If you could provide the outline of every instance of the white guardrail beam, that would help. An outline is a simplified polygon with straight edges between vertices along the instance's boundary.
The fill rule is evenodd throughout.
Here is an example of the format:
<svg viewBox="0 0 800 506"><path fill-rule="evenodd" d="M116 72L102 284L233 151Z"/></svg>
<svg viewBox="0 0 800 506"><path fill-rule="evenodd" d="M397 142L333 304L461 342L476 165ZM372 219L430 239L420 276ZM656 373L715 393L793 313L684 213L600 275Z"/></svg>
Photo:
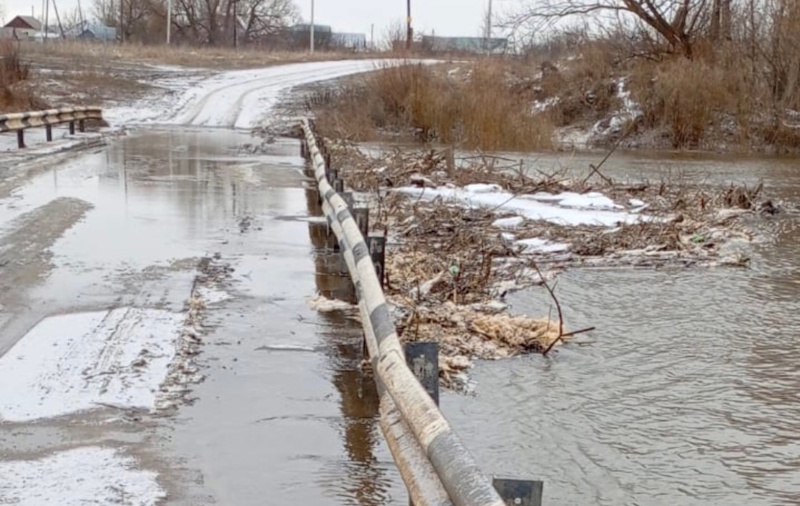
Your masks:
<svg viewBox="0 0 800 506"><path fill-rule="evenodd" d="M74 135L76 121L80 132L85 131L85 120L89 119L102 120L102 110L98 107L75 107L69 108L53 109L38 111L4 114L0 115L0 133L17 131L18 148L24 148L24 130L29 128L45 126L46 130L46 138L48 142L52 140L52 125L69 123L69 134Z"/></svg>
<svg viewBox="0 0 800 506"><path fill-rule="evenodd" d="M303 120L302 125L320 195L323 201L323 211L339 241L341 251L346 261L356 292L370 356L382 393L381 410L389 416L395 408L398 414L393 420L404 423L414 436L419 449L427 459L454 506L504 506L504 502L488 478L484 475L436 405L406 364L405 355L395 329L393 321L364 239L344 199L335 191L326 178L325 162L317 146L316 140L307 120ZM449 504L439 498L419 499L411 496L416 506ZM382 426L393 422L382 420Z"/></svg>

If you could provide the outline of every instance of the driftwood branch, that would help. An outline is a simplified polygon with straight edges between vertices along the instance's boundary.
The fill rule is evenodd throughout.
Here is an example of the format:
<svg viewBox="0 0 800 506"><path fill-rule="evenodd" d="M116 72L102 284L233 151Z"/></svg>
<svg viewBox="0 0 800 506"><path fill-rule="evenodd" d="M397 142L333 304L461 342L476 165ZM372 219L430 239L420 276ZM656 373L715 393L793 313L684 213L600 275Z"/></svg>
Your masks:
<svg viewBox="0 0 800 506"><path fill-rule="evenodd" d="M548 292L555 304L559 319L559 336L542 352L545 357L559 341L563 341L564 333L564 321L562 308L555 294L553 287L549 284L536 263L537 262L531 262L532 266L536 271L542 281L543 285Z"/></svg>

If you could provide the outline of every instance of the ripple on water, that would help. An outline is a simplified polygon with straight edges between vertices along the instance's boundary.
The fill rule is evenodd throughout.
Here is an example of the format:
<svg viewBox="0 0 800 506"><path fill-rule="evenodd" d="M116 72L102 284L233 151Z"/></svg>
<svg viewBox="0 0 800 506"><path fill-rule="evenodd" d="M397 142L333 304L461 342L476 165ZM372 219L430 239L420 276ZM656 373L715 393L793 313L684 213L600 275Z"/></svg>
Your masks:
<svg viewBox="0 0 800 506"><path fill-rule="evenodd" d="M594 325L598 328L548 359L536 356L480 364L475 371L479 401L449 395L445 403L459 406L452 418L490 471L546 480L546 502L569 504L797 504L800 500L800 375L800 349L796 336L800 335L800 276L791 260L796 249L786 253L786 236L758 251L757 268L750 270L575 270L562 275L558 290L571 329ZM548 312L548 299L537 290L512 296L513 310L538 315Z"/></svg>

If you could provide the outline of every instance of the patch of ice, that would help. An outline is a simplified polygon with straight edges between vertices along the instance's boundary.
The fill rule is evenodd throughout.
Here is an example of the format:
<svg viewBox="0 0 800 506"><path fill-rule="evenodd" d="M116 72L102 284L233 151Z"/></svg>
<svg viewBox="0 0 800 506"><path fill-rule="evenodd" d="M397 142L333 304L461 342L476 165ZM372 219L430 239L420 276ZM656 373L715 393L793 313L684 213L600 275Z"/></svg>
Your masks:
<svg viewBox="0 0 800 506"><path fill-rule="evenodd" d="M136 469L135 460L116 449L103 447L83 447L60 452L37 460L14 460L0 461L0 504L14 504L22 506L30 506L56 504L63 506L78 506L90 504L111 504L123 506L146 506L155 505L167 495L157 482L157 472Z"/></svg>
<svg viewBox="0 0 800 506"><path fill-rule="evenodd" d="M612 200L601 193L597 192L588 192L584 194L580 194L572 192L563 192L559 194L551 194L543 192L539 192L531 196L538 201L553 202L563 207L579 209L608 209L610 210L623 208L612 201Z"/></svg>
<svg viewBox="0 0 800 506"><path fill-rule="evenodd" d="M45 318L32 329L0 359L0 383L3 387L3 394L0 398L0 421L26 421L69 414L108 405L123 408L154 409L159 387L166 378L170 364L174 358L184 319L183 315L162 310L130 308L119 308L108 311L68 314Z"/></svg>
<svg viewBox="0 0 800 506"><path fill-rule="evenodd" d="M571 245L564 243L559 243L551 242L547 240L538 238L530 238L516 241L516 245L522 246L525 253L553 253L567 251Z"/></svg>
<svg viewBox="0 0 800 506"><path fill-rule="evenodd" d="M502 189L499 185L495 184L479 183L465 185L464 190L470 193L479 194L488 193L492 193L502 191Z"/></svg>
<svg viewBox="0 0 800 506"><path fill-rule="evenodd" d="M524 218L519 216L515 216L513 217L503 218L496 220L492 223L492 226L503 229L511 230L516 229L524 222Z"/></svg>
<svg viewBox="0 0 800 506"><path fill-rule="evenodd" d="M648 219L647 217L626 212L617 206L607 209L597 207L614 203L600 195L575 197L567 193L558 195L541 194L535 195L515 195L501 189L495 185L470 185L463 188L438 187L432 188L400 187L396 191L420 198L431 200L438 198L471 208L484 208L497 209L505 213L513 213L531 220L542 220L566 226L591 225L612 227L622 223L631 223ZM560 205L564 200L571 206L567 207ZM477 187L478 191L473 190Z"/></svg>

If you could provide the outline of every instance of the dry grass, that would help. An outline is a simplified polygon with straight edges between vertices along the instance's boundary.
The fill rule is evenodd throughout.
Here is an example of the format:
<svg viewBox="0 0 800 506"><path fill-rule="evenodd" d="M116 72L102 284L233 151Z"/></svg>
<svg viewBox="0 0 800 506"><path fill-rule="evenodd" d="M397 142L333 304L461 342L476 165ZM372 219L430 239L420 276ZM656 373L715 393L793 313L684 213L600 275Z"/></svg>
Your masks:
<svg viewBox="0 0 800 506"><path fill-rule="evenodd" d="M21 60L18 46L11 41L0 41L0 113L16 112L39 108L46 105L36 98L29 85L28 80L30 74L28 65Z"/></svg>
<svg viewBox="0 0 800 506"><path fill-rule="evenodd" d="M727 113L735 117L749 109L744 103L747 98L743 93L741 81L735 73L727 71L724 67L701 60L690 60L683 58L676 58L656 64L642 64L634 69L631 81L631 88L641 103L645 116L645 121L648 126L664 126L668 128L673 146L695 148L703 146L707 131L719 115Z"/></svg>
<svg viewBox="0 0 800 506"><path fill-rule="evenodd" d="M75 41L51 41L46 44L31 42L24 44L27 56L40 61L55 58L101 63L116 62L145 63L173 65L200 68L227 69L250 68L297 62L366 58L377 57L377 54L345 52L317 52L313 54L296 51L272 51L254 47L234 48L125 44L109 44ZM388 55L379 55L384 58Z"/></svg>
<svg viewBox="0 0 800 506"><path fill-rule="evenodd" d="M324 91L309 97L309 106L316 114L320 128L334 136L357 140L370 140L376 137L379 130L401 132L411 131L418 140L486 150L533 150L551 148L553 128L548 116L534 114L528 96L516 91L506 75L506 65L500 62L483 61L463 64L467 68L446 68L441 66L407 65L385 69L346 84L338 92Z"/></svg>

